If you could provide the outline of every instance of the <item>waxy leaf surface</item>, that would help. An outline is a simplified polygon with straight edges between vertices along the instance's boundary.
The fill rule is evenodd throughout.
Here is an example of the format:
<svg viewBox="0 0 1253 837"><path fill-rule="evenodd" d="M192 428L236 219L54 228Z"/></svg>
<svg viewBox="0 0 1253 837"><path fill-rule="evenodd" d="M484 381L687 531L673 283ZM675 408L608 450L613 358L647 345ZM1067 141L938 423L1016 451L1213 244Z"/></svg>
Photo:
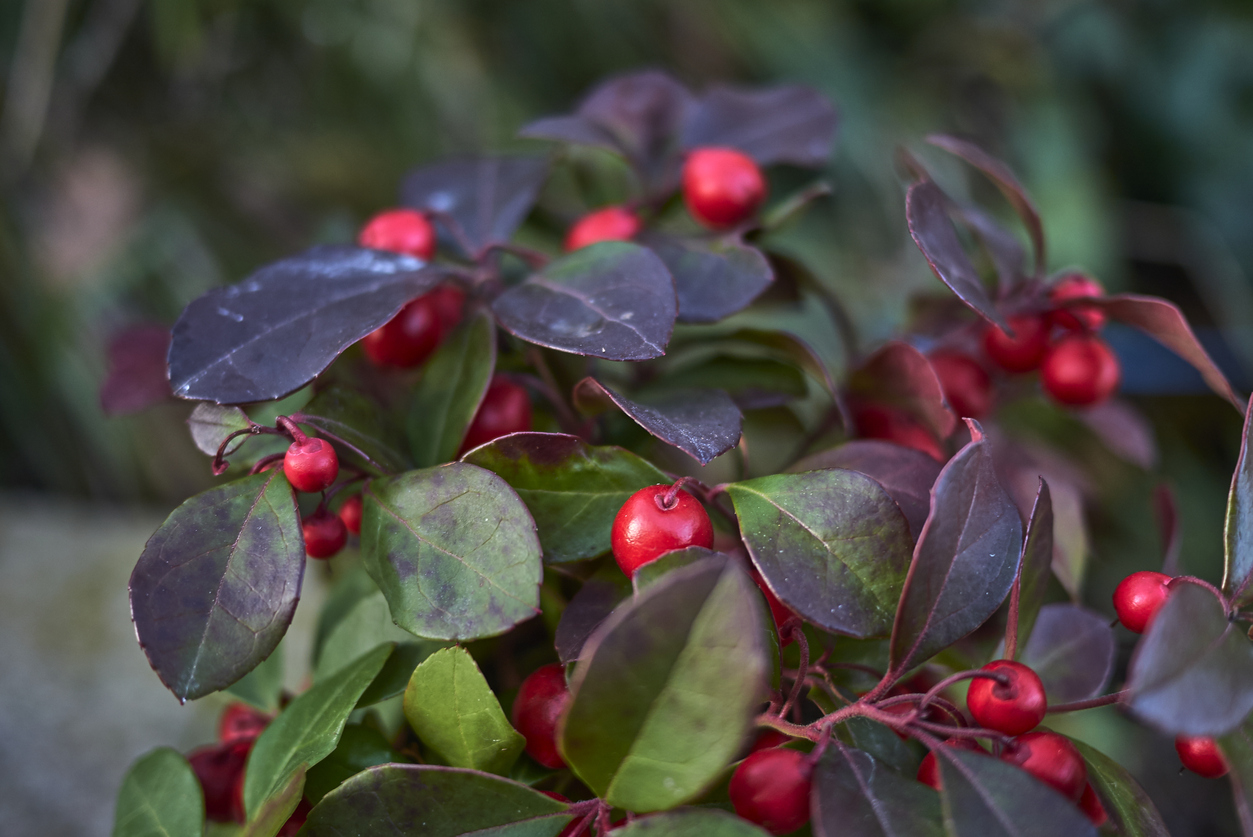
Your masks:
<svg viewBox="0 0 1253 837"><path fill-rule="evenodd" d="M1048 485L1043 478L1039 478L1039 486L1026 531L1019 577L1015 583L1018 587L1018 614L1016 658L1020 659L1032 633L1045 599L1052 566L1054 521L1051 493Z"/></svg>
<svg viewBox="0 0 1253 837"><path fill-rule="evenodd" d="M1253 457L1248 456L1253 434L1253 397L1246 413L1239 455L1233 475L1227 505L1225 525L1225 570L1223 588L1233 598L1234 605L1243 606L1253 602L1253 523Z"/></svg>
<svg viewBox="0 0 1253 837"><path fill-rule="evenodd" d="M943 790L941 794L945 826L949 837L1096 837L1097 831L1073 802L1021 769L990 756L943 747L937 751Z"/></svg>
<svg viewBox="0 0 1253 837"><path fill-rule="evenodd" d="M441 271L409 256L349 246L320 246L262 268L238 284L213 289L188 305L173 328L169 357L169 375L174 394L181 398L236 404L277 399L300 388L326 369L342 351L388 321L405 303L433 287L440 280Z"/></svg>
<svg viewBox="0 0 1253 837"><path fill-rule="evenodd" d="M853 394L875 402L895 407L917 420L940 439L947 438L956 427L957 418L947 405L938 379L928 359L915 348L901 341L891 341L874 353L850 378L849 387Z"/></svg>
<svg viewBox="0 0 1253 837"><path fill-rule="evenodd" d="M1041 677L1050 704L1068 703L1096 697L1103 692L1112 676L1116 652L1116 643L1108 618L1082 607L1067 603L1053 603L1042 607L1020 659Z"/></svg>
<svg viewBox="0 0 1253 837"><path fill-rule="evenodd" d="M559 732L559 747L571 768L592 790L611 804L638 812L670 809L696 797L718 778L743 743L753 715L765 695L768 660L765 644L763 607L750 577L734 562L713 558L677 571L619 607L586 643L571 685L573 697Z"/></svg>
<svg viewBox="0 0 1253 837"><path fill-rule="evenodd" d="M362 556L368 571L386 597L396 624L422 638L460 640L500 634L537 613L542 569L540 547L534 524L525 506L504 480L489 471L464 463L455 463L370 482L363 493Z"/></svg>
<svg viewBox="0 0 1253 837"><path fill-rule="evenodd" d="M769 263L761 251L733 239L685 240L652 233L642 239L662 260L673 276L678 302L678 320L689 323L709 323L718 321L745 308L771 284L774 277Z"/></svg>
<svg viewBox="0 0 1253 837"><path fill-rule="evenodd" d="M167 355L171 338L169 329L159 325L141 325L125 329L113 337L107 349L108 371L106 379L100 390L100 401L103 412L110 416L125 415L141 411L172 396L167 367Z"/></svg>
<svg viewBox="0 0 1253 837"><path fill-rule="evenodd" d="M827 470L764 477L728 486L745 543L756 566L775 595L802 618L828 630L859 637L886 635L891 629L893 616L909 565L912 541L904 514L883 488L865 474L846 470Z"/></svg>
<svg viewBox="0 0 1253 837"><path fill-rule="evenodd" d="M679 810L637 819L623 827L614 830L615 837L765 837L769 833L729 812L708 808L692 808Z"/></svg>
<svg viewBox="0 0 1253 837"><path fill-rule="evenodd" d="M117 799L112 837L201 837L204 827L204 801L201 786L191 766L183 756L171 748L161 747L148 753L133 764L124 778Z"/></svg>
<svg viewBox="0 0 1253 837"><path fill-rule="evenodd" d="M299 595L306 558L295 497L280 468L224 484L188 499L173 512L149 540L130 578L131 614L141 646L162 682L180 699L194 699L228 686L245 675L275 649L290 623Z"/></svg>
<svg viewBox="0 0 1253 837"><path fill-rule="evenodd" d="M637 594L666 577L669 573L721 554L714 550L698 546L693 546L667 552L637 568L630 580L631 586Z"/></svg>
<svg viewBox="0 0 1253 837"><path fill-rule="evenodd" d="M1112 759L1085 743L1072 738L1072 742L1082 755L1086 763L1089 782L1100 800L1111 822L1117 829L1117 833L1126 837L1169 837L1169 832L1152 801L1127 770Z"/></svg>
<svg viewBox="0 0 1253 837"><path fill-rule="evenodd" d="M414 459L420 467L428 467L450 461L456 456L470 424L482 401L492 377L496 359L496 337L494 325L486 311L472 317L444 342L428 363L424 375L415 390L408 420L408 438Z"/></svg>
<svg viewBox="0 0 1253 837"><path fill-rule="evenodd" d="M830 156L837 125L837 115L829 99L812 88L796 85L749 89L717 85L707 91L692 110L683 131L681 144L688 150L704 146L732 147L746 153L762 166L785 163L814 168L822 167Z"/></svg>
<svg viewBox="0 0 1253 837"><path fill-rule="evenodd" d="M342 732L339 743L333 752L308 771L304 796L314 805L345 781L365 769L379 765L393 763L407 763L411 760L393 749L380 731L365 724L347 724Z"/></svg>
<svg viewBox="0 0 1253 837"><path fill-rule="evenodd" d="M632 591L632 584L615 563L607 564L586 580L566 605L554 634L554 645L560 660L564 663L577 659L586 641L594 631Z"/></svg>
<svg viewBox="0 0 1253 837"><path fill-rule="evenodd" d="M202 402L195 407L187 420L193 441L199 450L209 456L214 456L221 445L231 433L248 429L250 425L247 415L239 407L218 405L210 402ZM236 438L231 447L244 442L247 437L241 436Z"/></svg>
<svg viewBox="0 0 1253 837"><path fill-rule="evenodd" d="M313 427L322 435L333 440L365 461L366 465L384 473L393 473L404 470L409 466L409 459L403 452L397 436L386 423L378 405L361 394L336 385L318 393L294 418L301 424Z"/></svg>
<svg viewBox="0 0 1253 837"><path fill-rule="evenodd" d="M836 744L827 750L816 766L813 778L812 801L814 837L941 837L943 830L941 823L939 798L929 787L901 775L864 752Z"/></svg>

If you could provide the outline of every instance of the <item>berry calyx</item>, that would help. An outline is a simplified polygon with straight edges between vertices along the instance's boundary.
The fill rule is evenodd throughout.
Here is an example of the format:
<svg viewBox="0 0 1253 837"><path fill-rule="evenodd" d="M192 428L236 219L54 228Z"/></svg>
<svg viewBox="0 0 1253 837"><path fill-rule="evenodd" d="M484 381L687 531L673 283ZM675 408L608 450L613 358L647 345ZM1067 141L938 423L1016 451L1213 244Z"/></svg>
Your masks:
<svg viewBox="0 0 1253 837"><path fill-rule="evenodd" d="M360 494L354 494L341 505L338 511L338 515L349 533L360 535L363 510L363 502Z"/></svg>
<svg viewBox="0 0 1253 837"><path fill-rule="evenodd" d="M246 761L255 739L249 738L225 742L201 748L188 755L188 760L201 785L204 797L206 819L215 822L244 822L245 817L242 798L242 780Z"/></svg>
<svg viewBox="0 0 1253 837"><path fill-rule="evenodd" d="M436 250L436 234L432 225L425 215L412 209L400 208L381 212L369 220L358 235L359 246L404 254L430 261Z"/></svg>
<svg viewBox="0 0 1253 837"><path fill-rule="evenodd" d="M1118 358L1102 339L1091 333L1073 333L1062 338L1049 349L1041 370L1041 380L1044 391L1056 402L1069 406L1090 406L1103 402L1117 390L1121 379L1121 367Z"/></svg>
<svg viewBox="0 0 1253 837"><path fill-rule="evenodd" d="M1185 768L1205 778L1218 778L1224 776L1230 769L1214 738L1180 736L1175 739L1175 747L1181 761Z"/></svg>
<svg viewBox="0 0 1253 837"><path fill-rule="evenodd" d="M763 174L752 158L733 148L707 147L693 150L686 159L682 173L682 189L685 201L691 215L705 225L717 229L733 227L750 218L765 199L767 187Z"/></svg>
<svg viewBox="0 0 1253 837"><path fill-rule="evenodd" d="M567 252L577 250L595 243L606 241L630 241L640 231L641 223L634 213L622 206L609 206L583 216L570 227L564 242L564 247Z"/></svg>
<svg viewBox="0 0 1253 837"><path fill-rule="evenodd" d="M532 426L531 404L526 389L501 376L494 376L467 431L459 452L463 453L511 433L529 431Z"/></svg>
<svg viewBox="0 0 1253 837"><path fill-rule="evenodd" d="M342 519L337 515L322 508L302 520L302 529L307 554L312 558L327 559L338 553L344 546L347 540L347 529Z"/></svg>
<svg viewBox="0 0 1253 837"><path fill-rule="evenodd" d="M1106 313L1097 305L1075 305L1054 310L1049 314L1051 324L1069 330L1098 330L1103 327L1106 321ZM1093 297L1104 297L1105 289L1097 280L1080 273L1071 273L1064 276L1050 289L1049 300L1055 304L1059 304L1072 300Z"/></svg>
<svg viewBox="0 0 1253 837"><path fill-rule="evenodd" d="M853 406L853 419L858 435L863 438L886 441L920 451L940 461L945 459L940 443L921 423L898 409L878 404L862 404Z"/></svg>
<svg viewBox="0 0 1253 837"><path fill-rule="evenodd" d="M1013 373L1025 373L1037 369L1043 361L1048 347L1049 324L1046 317L1039 315L1022 315L1009 318L1007 322L1013 332L1013 337L993 324L984 331L983 344L985 352L992 361L1005 371Z"/></svg>
<svg viewBox="0 0 1253 837"><path fill-rule="evenodd" d="M512 708L511 716L512 724L526 740L525 750L537 762L546 768L557 769L565 767L565 762L557 748L556 733L559 720L570 700L570 693L567 685L563 666L559 664L550 664L541 667L533 672L522 682Z"/></svg>
<svg viewBox="0 0 1253 837"><path fill-rule="evenodd" d="M945 398L959 417L980 419L990 411L993 400L993 391L991 377L976 360L968 355L954 352L938 352L930 356L930 362L939 381Z"/></svg>
<svg viewBox="0 0 1253 837"><path fill-rule="evenodd" d="M219 720L218 735L219 741L226 742L256 738L270 722L270 716L242 702L234 702L227 706Z"/></svg>
<svg viewBox="0 0 1253 837"><path fill-rule="evenodd" d="M299 491L311 493L323 491L335 481L339 471L339 465L337 455L332 445L322 439L307 437L291 443L283 459L284 472L290 484Z"/></svg>
<svg viewBox="0 0 1253 837"><path fill-rule="evenodd" d="M1086 767L1082 757L1074 746L1067 738L1052 732L1029 732L1015 739L1000 756L1002 760L1015 765L1052 787L1074 802L1078 802L1087 783Z"/></svg>
<svg viewBox="0 0 1253 837"><path fill-rule="evenodd" d="M1172 578L1162 573L1150 571L1140 571L1129 575L1120 582L1113 593L1113 604L1119 620L1127 629L1139 634L1145 631L1156 614L1165 603L1169 595L1168 585Z"/></svg>
<svg viewBox="0 0 1253 837"><path fill-rule="evenodd" d="M714 533L708 514L695 497L670 485L656 485L639 490L629 497L615 516L611 531L611 546L616 562L629 578L643 565L652 561L667 552L692 546L712 548Z"/></svg>
<svg viewBox="0 0 1253 837"><path fill-rule="evenodd" d="M1108 819L1108 815L1102 803L1089 782L1085 787L1078 804L1079 808L1096 827L1101 827Z"/></svg>
<svg viewBox="0 0 1253 837"><path fill-rule="evenodd" d="M938 791L942 790L942 782L937 758L934 751L929 751L924 757L918 769L916 776L918 781L929 786ZM951 738L943 741L943 746L974 752L986 754L985 750L974 740L966 738Z"/></svg>
<svg viewBox="0 0 1253 837"><path fill-rule="evenodd" d="M997 675L997 679L990 677L982 677L972 680L967 696L967 705L973 718L980 726L1010 735L1019 735L1035 728L1044 718L1047 707L1045 690L1041 680L1031 668L1012 660L996 660L982 667L981 671Z"/></svg>
<svg viewBox="0 0 1253 837"><path fill-rule="evenodd" d="M438 311L429 294L410 301L389 321L363 338L361 344L367 356L377 365L410 368L418 365L425 361L438 345L442 335Z"/></svg>
<svg viewBox="0 0 1253 837"><path fill-rule="evenodd" d="M763 750L750 754L736 769L729 783L729 796L736 814L742 818L761 826L774 835L787 834L803 826L810 818L811 769L804 754L795 750L776 748Z"/></svg>

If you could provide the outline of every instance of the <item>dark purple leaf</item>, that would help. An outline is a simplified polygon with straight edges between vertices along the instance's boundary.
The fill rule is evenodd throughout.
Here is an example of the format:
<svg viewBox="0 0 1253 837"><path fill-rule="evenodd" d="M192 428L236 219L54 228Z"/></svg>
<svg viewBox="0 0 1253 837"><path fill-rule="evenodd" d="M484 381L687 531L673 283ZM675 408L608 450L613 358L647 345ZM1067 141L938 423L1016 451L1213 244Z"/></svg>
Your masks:
<svg viewBox="0 0 1253 837"><path fill-rule="evenodd" d="M1002 327L1007 327L994 305L975 268L959 241L949 216L950 200L934 182L928 179L920 179L909 188L906 199L906 215L911 235L937 276L968 306L990 322Z"/></svg>
<svg viewBox="0 0 1253 837"><path fill-rule="evenodd" d="M742 414L731 398L722 390L678 390L665 393L645 404L629 399L592 378L585 378L575 387L575 399L581 409L592 412L610 401L653 436L680 449L705 465L737 444L741 436Z"/></svg>
<svg viewBox="0 0 1253 837"><path fill-rule="evenodd" d="M1153 504L1163 550L1163 567L1162 572L1173 577L1180 574L1178 567L1182 543L1182 533L1177 504L1173 490L1167 483L1159 483L1154 489Z"/></svg>
<svg viewBox="0 0 1253 837"><path fill-rule="evenodd" d="M694 806L663 813L637 818L623 826L615 827L611 833L616 837L768 837L769 832L756 825L729 812L710 807Z"/></svg>
<svg viewBox="0 0 1253 837"><path fill-rule="evenodd" d="M1026 530L1019 576L1015 583L1018 587L1017 632L1017 644L1015 657L1020 659L1044 603L1052 567L1054 519L1051 491L1047 482L1040 476L1039 485Z"/></svg>
<svg viewBox="0 0 1253 837"><path fill-rule="evenodd" d="M1071 739L1085 759L1090 784L1100 800L1118 834L1124 837L1171 837L1153 802L1128 771L1112 759L1081 741Z"/></svg>
<svg viewBox="0 0 1253 837"><path fill-rule="evenodd" d="M1246 606L1253 598L1251 592L1253 577L1253 457L1248 456L1253 437L1253 399L1251 397L1245 419L1239 456L1233 474L1226 512L1225 531L1225 569L1223 587L1231 596L1235 605Z"/></svg>
<svg viewBox="0 0 1253 837"><path fill-rule="evenodd" d="M972 143L950 135L929 135L926 141L959 157L980 170L992 180L1019 215L1027 229L1035 250L1037 275L1042 272L1046 261L1045 241L1042 224L1039 214L1025 189L1008 166Z"/></svg>
<svg viewBox="0 0 1253 837"><path fill-rule="evenodd" d="M1097 406L1074 412L1110 451L1121 458L1146 470L1153 470L1157 466L1158 452L1152 424L1135 408L1126 402L1114 399Z"/></svg>
<svg viewBox="0 0 1253 837"><path fill-rule="evenodd" d="M1166 603L1156 615L1136 649L1128 671L1129 705L1140 718L1168 733L1195 736L1214 736L1232 731L1253 709L1253 648L1240 625L1229 622L1217 597L1199 585L1176 581Z"/></svg>
<svg viewBox="0 0 1253 837"><path fill-rule="evenodd" d="M554 635L554 645L560 660L564 663L577 659L587 638L632 591L632 584L616 565L612 564L603 568L586 581L565 607Z"/></svg>
<svg viewBox="0 0 1253 837"><path fill-rule="evenodd" d="M171 397L172 393L167 368L167 357L171 338L169 329L159 325L138 325L122 330L113 337L108 347L108 373L100 392L101 407L106 415L115 416L138 412Z"/></svg>
<svg viewBox="0 0 1253 837"><path fill-rule="evenodd" d="M805 375L794 364L765 357L755 358L721 355L717 355L706 360L667 371L657 382L646 387L645 391L658 391L671 388L713 388L725 390L743 411L782 406L809 393Z"/></svg>
<svg viewBox="0 0 1253 837"><path fill-rule="evenodd" d="M299 389L327 368L342 351L388 321L406 303L437 284L442 273L411 257L349 246L321 246L264 267L236 285L213 289L190 304L175 324L169 354L170 382L177 397L231 404L273 400Z"/></svg>
<svg viewBox="0 0 1253 837"><path fill-rule="evenodd" d="M938 796L927 786L901 775L877 761L867 753L835 744L828 749L815 767L810 798L814 837L943 837Z"/></svg>
<svg viewBox="0 0 1253 837"><path fill-rule="evenodd" d="M622 242L603 242L579 250L553 262L525 282L504 292L491 305L500 325L523 340L567 352L616 360L643 360L663 356L678 312L672 276L660 258L644 247Z"/></svg>
<svg viewBox="0 0 1253 837"><path fill-rule="evenodd" d="M1025 254L1018 239L986 213L972 206L956 205L951 209L952 215L971 231L987 254L996 271L1000 288L1004 291L1011 290L1023 276Z"/></svg>
<svg viewBox="0 0 1253 837"><path fill-rule="evenodd" d="M131 612L139 642L159 678L181 700L194 699L221 689L240 679L269 655L285 634L298 600L305 563L305 549L294 494L279 468L221 485L183 502L149 540L130 578Z"/></svg>
<svg viewBox="0 0 1253 837"><path fill-rule="evenodd" d="M317 394L294 418L301 424L315 428L320 435L338 442L341 447L357 455L368 465L384 473L394 473L407 469L410 460L402 453L397 432L388 426L379 405L361 394L339 386L332 386Z"/></svg>
<svg viewBox="0 0 1253 837"><path fill-rule="evenodd" d="M928 359L914 347L904 342L894 340L879 348L849 379L849 389L851 393L868 401L894 407L914 418L941 439L947 438L955 430L957 418L947 405L938 379Z"/></svg>
<svg viewBox="0 0 1253 837"><path fill-rule="evenodd" d="M1009 592L1017 573L1022 547L1022 524L1016 507L998 480L990 446L977 422L967 420L973 440L945 465L932 490L931 511L917 544L896 617L891 642L891 669L902 674L980 626L997 610Z"/></svg>
<svg viewBox="0 0 1253 837"><path fill-rule="evenodd" d="M682 146L688 150L704 146L720 146L736 148L752 157L761 165L785 163L814 168L822 168L830 156L837 126L837 114L829 99L814 89L797 85L750 89L716 85L708 90L692 110L682 133Z"/></svg>
<svg viewBox="0 0 1253 837"><path fill-rule="evenodd" d="M729 239L683 240L659 234L651 234L640 239L659 256L673 275L678 301L678 319L683 322L696 323L715 322L746 308L770 285L774 278L771 266L761 251L737 241Z"/></svg>
<svg viewBox="0 0 1253 837"><path fill-rule="evenodd" d="M547 175L549 163L545 156L456 156L410 171L401 183L401 201L408 206L433 213L440 236L457 245L468 257L477 258L490 246L508 242L532 208Z"/></svg>
<svg viewBox="0 0 1253 837"><path fill-rule="evenodd" d="M1070 800L1021 769L996 758L950 747L936 749L941 774L943 811L947 833L953 837L1096 837L1097 830Z"/></svg>
<svg viewBox="0 0 1253 837"><path fill-rule="evenodd" d="M1049 703L1058 704L1085 700L1100 695L1109 683L1115 661L1116 645L1108 619L1085 608L1067 602L1043 605L1020 659L1024 664L1034 669L1044 683Z"/></svg>
<svg viewBox="0 0 1253 837"><path fill-rule="evenodd" d="M758 329L742 329L727 335L726 340L733 343L739 341L759 346L787 359L816 380L834 397L839 397L839 391L831 372L818 354L805 340L791 333Z"/></svg>

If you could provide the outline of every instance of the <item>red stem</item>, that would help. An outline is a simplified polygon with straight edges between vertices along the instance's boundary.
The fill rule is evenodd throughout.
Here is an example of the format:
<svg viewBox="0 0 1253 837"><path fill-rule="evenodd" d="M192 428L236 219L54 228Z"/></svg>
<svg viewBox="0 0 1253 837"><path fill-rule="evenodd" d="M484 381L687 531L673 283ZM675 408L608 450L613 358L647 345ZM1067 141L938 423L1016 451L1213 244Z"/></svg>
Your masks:
<svg viewBox="0 0 1253 837"><path fill-rule="evenodd" d="M280 416L276 418L276 426L283 429L296 445L302 445L306 442L308 437L300 429L296 423L290 417L284 416Z"/></svg>
<svg viewBox="0 0 1253 837"><path fill-rule="evenodd" d="M1049 706L1046 711L1050 714L1070 712L1111 705L1119 702L1128 694L1130 690L1124 690L1110 694L1086 700Z"/></svg>

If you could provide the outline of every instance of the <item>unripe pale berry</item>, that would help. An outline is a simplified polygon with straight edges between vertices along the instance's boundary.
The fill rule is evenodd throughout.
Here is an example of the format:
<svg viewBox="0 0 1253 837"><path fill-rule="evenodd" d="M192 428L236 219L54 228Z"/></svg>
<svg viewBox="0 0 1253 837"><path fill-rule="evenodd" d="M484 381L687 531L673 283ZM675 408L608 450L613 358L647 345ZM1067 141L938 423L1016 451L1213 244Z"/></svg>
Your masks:
<svg viewBox="0 0 1253 837"><path fill-rule="evenodd" d="M1064 405L1082 407L1096 405L1108 399L1118 388L1121 377L1121 367L1118 358L1102 339L1090 333L1072 333L1062 338L1048 350L1041 369L1041 381L1044 391L1055 401Z"/></svg>
<svg viewBox="0 0 1253 837"><path fill-rule="evenodd" d="M1213 738L1180 736L1175 740L1175 748L1183 765L1189 770L1205 778L1219 778L1228 772L1229 766Z"/></svg>
<svg viewBox="0 0 1253 837"><path fill-rule="evenodd" d="M1019 737L1009 744L1000 757L1004 761L1016 765L1077 803L1080 799L1087 782L1086 766L1080 753L1067 738L1052 732L1041 731L1028 733Z"/></svg>
<svg viewBox="0 0 1253 837"><path fill-rule="evenodd" d="M742 818L761 826L774 835L787 834L803 826L810 818L811 768L804 753L791 749L773 748L752 753L737 767L730 781L729 794L735 812Z"/></svg>
<svg viewBox="0 0 1253 837"><path fill-rule="evenodd" d="M256 738L270 722L270 716L242 702L233 702L224 710L219 722L218 735L219 741L228 742L239 740Z"/></svg>
<svg viewBox="0 0 1253 837"><path fill-rule="evenodd" d="M343 522L348 532L356 535L360 535L363 510L363 502L360 494L354 494L345 501L338 510L338 515Z"/></svg>
<svg viewBox="0 0 1253 837"><path fill-rule="evenodd" d="M946 400L959 417L981 419L991 410L993 398L992 380L982 366L968 355L955 352L937 352L930 356L930 362L939 381Z"/></svg>
<svg viewBox="0 0 1253 837"><path fill-rule="evenodd" d="M476 413L467 431L459 452L463 453L505 435L512 433L529 431L532 426L531 404L526 389L501 376L496 376L492 380Z"/></svg>
<svg viewBox="0 0 1253 837"><path fill-rule="evenodd" d="M339 470L338 458L332 445L321 439L308 437L302 441L291 443L283 459L284 472L290 484L299 491L312 493L324 490L335 481Z"/></svg>
<svg viewBox="0 0 1253 837"><path fill-rule="evenodd" d="M675 492L671 506L666 507L666 495L671 492L672 485L657 485L641 489L628 498L616 515L611 530L611 546L616 562L629 578L643 565L652 561L667 552L692 546L712 548L714 535L712 524L707 513L696 498L682 490Z"/></svg>
<svg viewBox="0 0 1253 837"><path fill-rule="evenodd" d="M188 755L188 760L203 790L206 819L215 822L244 822L244 811L242 799L242 779L247 758L255 739L247 738L220 743L199 749Z"/></svg>
<svg viewBox="0 0 1253 837"><path fill-rule="evenodd" d="M750 218L765 199L767 187L763 174L752 158L735 149L716 147L694 149L687 157L682 171L682 188L685 201L690 213L703 224L716 229L733 227Z"/></svg>
<svg viewBox="0 0 1253 837"><path fill-rule="evenodd" d="M359 233L358 242L359 246L405 254L430 261L436 250L436 233L429 220L422 213L406 208L398 208L381 212L369 220Z"/></svg>
<svg viewBox="0 0 1253 837"><path fill-rule="evenodd" d="M361 344L366 354L376 365L409 368L419 365L428 358L438 345L442 335L439 314L430 293L409 302L388 322L363 338Z"/></svg>
<svg viewBox="0 0 1253 837"><path fill-rule="evenodd" d="M1097 305L1076 305L1066 308L1058 308L1050 313L1051 324L1070 330L1098 330L1103 327L1106 321L1106 313ZM1080 273L1071 273L1064 276L1050 289L1049 298L1052 303L1061 303L1071 300L1092 297L1102 297L1106 293L1103 287L1097 280Z"/></svg>
<svg viewBox="0 0 1253 837"><path fill-rule="evenodd" d="M937 758L934 751L929 751L924 757L917 771L916 777L918 781L929 786L938 791L942 790L942 782ZM966 738L951 738L943 741L943 746L984 754L987 752L974 740Z"/></svg>
<svg viewBox="0 0 1253 837"><path fill-rule="evenodd" d="M1010 335L992 324L984 331L983 344L985 352L992 361L1005 371L1013 373L1025 373L1037 369L1044 359L1048 346L1049 325L1046 316L1034 315L1011 316L1007 322L1014 334Z"/></svg>
<svg viewBox="0 0 1253 837"><path fill-rule="evenodd" d="M1143 633L1147 628L1156 614L1165 603L1169 595L1168 585L1172 578L1162 573L1150 571L1141 571L1132 574L1123 579L1116 588L1113 597L1113 604L1119 620L1127 629L1137 633Z"/></svg>
<svg viewBox="0 0 1253 837"><path fill-rule="evenodd" d="M570 227L565 239L564 246L566 251L574 251L595 243L606 241L629 241L640 231L641 223L634 213L622 206L609 206L583 216Z"/></svg>
<svg viewBox="0 0 1253 837"><path fill-rule="evenodd" d="M1012 660L996 660L982 667L981 671L996 674L1007 681L1003 683L990 677L972 679L967 695L967 704L972 716L980 726L1010 735L1019 735L1035 728L1044 718L1047 707L1045 691L1041 680L1031 668Z"/></svg>
<svg viewBox="0 0 1253 837"><path fill-rule="evenodd" d="M343 548L347 540L347 528L339 516L323 509L305 518L302 522L302 529L307 553L311 558L324 559L332 557Z"/></svg>
<svg viewBox="0 0 1253 837"><path fill-rule="evenodd" d="M853 419L858 435L863 438L886 441L923 452L940 461L944 460L944 454L939 442L932 433L914 418L895 408L883 405L865 403L853 405Z"/></svg>
<svg viewBox="0 0 1253 837"><path fill-rule="evenodd" d="M570 694L566 681L563 667L558 664L549 664L537 669L522 682L512 708L511 717L513 726L526 740L526 752L537 762L547 768L558 769L565 767L565 763L558 749L556 739L557 725L570 700Z"/></svg>
<svg viewBox="0 0 1253 837"><path fill-rule="evenodd" d="M1108 815L1102 803L1089 782L1085 787L1078 804L1080 809L1096 827L1100 828L1108 819Z"/></svg>

